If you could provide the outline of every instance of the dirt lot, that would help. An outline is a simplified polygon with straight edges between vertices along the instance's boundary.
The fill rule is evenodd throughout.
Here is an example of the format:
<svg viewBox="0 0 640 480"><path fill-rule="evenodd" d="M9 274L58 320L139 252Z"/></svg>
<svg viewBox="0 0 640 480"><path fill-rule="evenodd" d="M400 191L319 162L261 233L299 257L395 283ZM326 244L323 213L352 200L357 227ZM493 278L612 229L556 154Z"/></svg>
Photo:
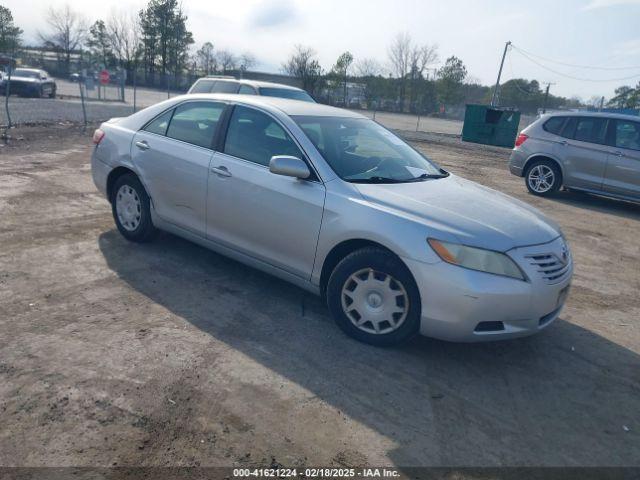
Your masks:
<svg viewBox="0 0 640 480"><path fill-rule="evenodd" d="M108 204L96 191L90 178L90 136L70 127L16 130L13 143L0 149L0 466L224 465L257 466L463 465L640 466L640 206L567 192L554 199L538 199L527 194L523 182L506 172L507 151L462 144L456 139L434 137L418 146L451 171L530 202L561 223L572 247L577 269L570 298L560 320L536 337L493 344L461 345L420 338L401 348L379 349L353 342L336 328L322 303L301 290L168 234L147 245L129 244L115 231Z"/></svg>

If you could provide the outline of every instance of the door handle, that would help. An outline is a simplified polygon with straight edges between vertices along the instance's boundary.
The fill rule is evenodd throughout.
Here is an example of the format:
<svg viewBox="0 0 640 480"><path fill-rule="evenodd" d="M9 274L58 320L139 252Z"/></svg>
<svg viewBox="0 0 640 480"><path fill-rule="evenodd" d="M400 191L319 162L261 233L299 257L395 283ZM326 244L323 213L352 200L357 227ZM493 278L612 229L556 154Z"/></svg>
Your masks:
<svg viewBox="0 0 640 480"><path fill-rule="evenodd" d="M211 172L223 177L231 177L232 175L228 170L226 167L222 166L218 167L213 167L211 168Z"/></svg>
<svg viewBox="0 0 640 480"><path fill-rule="evenodd" d="M559 145L566 146L568 145L568 142L565 140L558 142L561 144Z"/></svg>
<svg viewBox="0 0 640 480"><path fill-rule="evenodd" d="M613 152L615 156L622 157L624 156L623 152L618 150L618 151Z"/></svg>
<svg viewBox="0 0 640 480"><path fill-rule="evenodd" d="M146 141L142 140L144 141L136 141L135 144L139 149L143 150L147 150L151 147L149 145Z"/></svg>

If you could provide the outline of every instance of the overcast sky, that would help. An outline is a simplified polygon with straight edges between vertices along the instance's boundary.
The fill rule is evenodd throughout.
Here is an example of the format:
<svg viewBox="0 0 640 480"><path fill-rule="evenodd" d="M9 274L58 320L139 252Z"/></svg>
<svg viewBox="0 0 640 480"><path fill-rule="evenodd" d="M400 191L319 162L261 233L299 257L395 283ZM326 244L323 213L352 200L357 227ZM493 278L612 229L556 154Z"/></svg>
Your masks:
<svg viewBox="0 0 640 480"><path fill-rule="evenodd" d="M518 47L538 57L532 57L540 66L513 49L508 55L503 74L503 81L517 77L553 82L552 93L568 96L579 96L586 100L595 95L612 96L614 88L623 84L636 85L640 79L640 0L540 0L534 1L485 0L184 0L183 6L189 18L188 23L198 46L207 40L219 48L227 48L238 53L251 50L259 61L258 69L277 72L295 44L309 45L315 49L324 68L329 69L339 54L348 49L357 58L372 57L386 65L388 46L397 32L408 32L417 43L438 44L441 62L451 55L460 57L467 66L470 75L485 84L494 84L504 43L509 39ZM25 32L26 42L36 42L38 30L46 29L44 18L48 5L61 6L65 0L3 0L12 11L17 23ZM144 0L68 0L68 4L91 20L108 17L112 9L137 11L145 4ZM574 65L605 67L601 69L587 69L553 63L548 60ZM613 69L635 65L636 69Z"/></svg>

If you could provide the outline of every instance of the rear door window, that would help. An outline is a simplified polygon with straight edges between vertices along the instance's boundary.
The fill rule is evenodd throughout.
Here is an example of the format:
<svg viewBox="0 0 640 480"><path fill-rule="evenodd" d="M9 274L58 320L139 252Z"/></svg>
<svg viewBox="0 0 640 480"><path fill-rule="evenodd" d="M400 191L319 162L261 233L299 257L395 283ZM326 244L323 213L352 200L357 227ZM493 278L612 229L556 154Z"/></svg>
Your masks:
<svg viewBox="0 0 640 480"><path fill-rule="evenodd" d="M239 86L239 82L227 81L217 81L210 93L237 93Z"/></svg>
<svg viewBox="0 0 640 480"><path fill-rule="evenodd" d="M226 106L224 103L204 102L188 102L177 107L169 125L166 136L171 138L202 147L207 148L211 148L220 117Z"/></svg>
<svg viewBox="0 0 640 480"><path fill-rule="evenodd" d="M605 143L607 120L602 118L588 117L577 117L577 123L575 132L573 138L578 141L601 144Z"/></svg>
<svg viewBox="0 0 640 480"><path fill-rule="evenodd" d="M212 88L214 85L215 81L213 80L199 80L195 84L190 91L190 93L210 93Z"/></svg>
<svg viewBox="0 0 640 480"><path fill-rule="evenodd" d="M614 145L619 148L623 148L640 151L640 123L631 121L620 120L616 120L614 134L615 134Z"/></svg>
<svg viewBox="0 0 640 480"><path fill-rule="evenodd" d="M546 131L553 134L559 135L561 131L565 121L567 117L561 116L553 117L549 119L544 123L543 128Z"/></svg>

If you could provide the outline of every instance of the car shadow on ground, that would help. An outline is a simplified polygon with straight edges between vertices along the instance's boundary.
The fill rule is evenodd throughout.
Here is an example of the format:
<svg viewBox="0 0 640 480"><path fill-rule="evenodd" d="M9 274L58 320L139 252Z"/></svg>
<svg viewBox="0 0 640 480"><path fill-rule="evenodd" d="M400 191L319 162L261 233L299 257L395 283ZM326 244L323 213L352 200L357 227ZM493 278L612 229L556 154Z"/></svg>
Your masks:
<svg viewBox="0 0 640 480"><path fill-rule="evenodd" d="M640 356L568 321L559 320L541 334L526 339L484 344L454 344L420 337L401 347L382 349L361 344L343 335L331 320L323 303L305 291L176 237L162 233L154 243L139 245L126 242L114 229L99 235L99 247L109 267L129 286L211 336L301 386L341 412L389 439L394 446L386 454L397 465L634 465L640 457L638 413L640 409Z"/></svg>
<svg viewBox="0 0 640 480"><path fill-rule="evenodd" d="M614 215L625 218L640 220L640 204L630 202L574 190L560 191L553 196L547 198L574 207Z"/></svg>

